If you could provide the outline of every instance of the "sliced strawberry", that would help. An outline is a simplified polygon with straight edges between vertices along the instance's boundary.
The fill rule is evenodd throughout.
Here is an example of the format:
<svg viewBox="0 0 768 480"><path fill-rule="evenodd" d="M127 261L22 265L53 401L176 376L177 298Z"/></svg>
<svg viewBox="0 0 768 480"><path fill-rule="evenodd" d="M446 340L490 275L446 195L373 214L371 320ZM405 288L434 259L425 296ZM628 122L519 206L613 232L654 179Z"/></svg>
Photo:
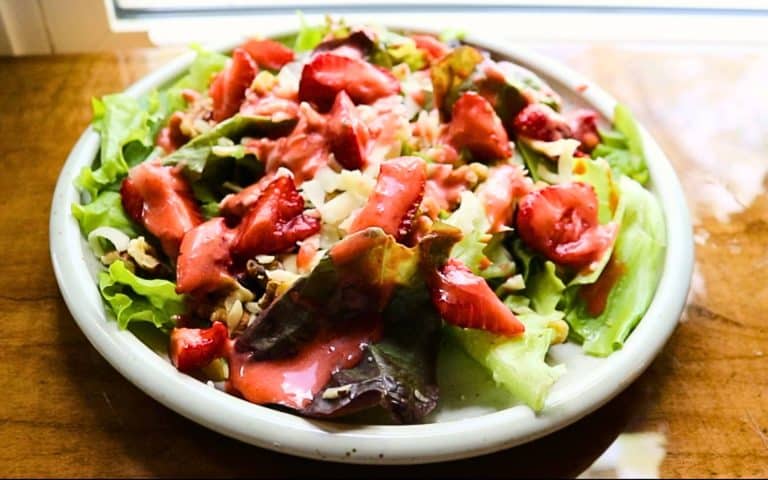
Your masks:
<svg viewBox="0 0 768 480"><path fill-rule="evenodd" d="M258 66L246 51L242 48L236 48L232 54L231 63L215 77L209 88L209 94L213 100L213 119L217 122L224 120L238 112L245 97L246 91L250 86L258 72Z"/></svg>
<svg viewBox="0 0 768 480"><path fill-rule="evenodd" d="M425 52L430 64L437 60L438 60L451 51L450 47L440 41L435 37L431 35L421 34L415 34L410 36L414 41L417 48Z"/></svg>
<svg viewBox="0 0 768 480"><path fill-rule="evenodd" d="M354 104L345 91L341 91L337 95L328 122L331 149L337 162L348 170L361 169L366 165L366 147L369 137L369 132L366 126L360 119Z"/></svg>
<svg viewBox="0 0 768 480"><path fill-rule="evenodd" d="M236 232L227 227L224 217L216 217L196 227L185 234L180 247L180 253L177 259L177 267L176 274L177 284L176 289L177 293L189 293L202 294L215 291L233 284L233 277L229 274L228 270L232 263L230 249Z"/></svg>
<svg viewBox="0 0 768 480"><path fill-rule="evenodd" d="M215 322L211 328L174 328L170 336L169 355L172 363L179 371L186 372L194 371L207 365L216 358L223 356L228 334L227 326L220 322Z"/></svg>
<svg viewBox="0 0 768 480"><path fill-rule="evenodd" d="M349 234L371 227L380 227L387 233L394 236L399 240L406 238L411 229L414 217L424 195L426 179L426 166L424 160L418 157L400 157L382 163L381 168L374 191L370 196L366 204L351 224Z"/></svg>
<svg viewBox="0 0 768 480"><path fill-rule="evenodd" d="M496 233L512 223L516 202L532 189L532 182L524 173L521 167L516 165L504 164L490 169L488 179L478 189L477 195L483 205L491 226L489 232Z"/></svg>
<svg viewBox="0 0 768 480"><path fill-rule="evenodd" d="M240 47L246 51L259 67L265 68L271 70L279 70L286 64L294 60L294 53L291 49L279 42L268 39L263 40L249 39Z"/></svg>
<svg viewBox="0 0 768 480"><path fill-rule="evenodd" d="M554 262L575 268L581 268L600 258L601 254L613 243L617 232L616 224L600 225L598 221L598 201L594 190L590 185L579 182L574 182L548 186L528 193L519 203L516 225L521 238L530 247Z"/></svg>
<svg viewBox="0 0 768 480"><path fill-rule="evenodd" d="M318 232L320 228L320 219L304 212L304 201L296 188L293 179L287 176L278 176L264 190L238 228L238 232L233 251L241 256L251 256L259 254L270 254L283 252L295 248L296 242L304 239Z"/></svg>
<svg viewBox="0 0 768 480"><path fill-rule="evenodd" d="M140 194L135 184L130 177L126 177L122 182L120 191L122 206L128 216L135 222L139 224L143 224L142 220L144 204Z"/></svg>
<svg viewBox="0 0 768 480"><path fill-rule="evenodd" d="M514 119L513 130L518 137L525 137L531 139L545 141L555 141L564 138L570 138L572 135L571 129L565 119L546 104L534 103L526 106Z"/></svg>
<svg viewBox="0 0 768 480"><path fill-rule="evenodd" d="M452 118L448 127L447 135L449 144L458 150L467 148L475 158L486 160L505 159L512 155L508 136L501 121L488 101L480 95L474 92L465 92L455 103L452 110Z"/></svg>
<svg viewBox="0 0 768 480"><path fill-rule="evenodd" d="M145 162L132 168L127 179L123 183L121 191L124 207L132 218L139 217L141 223L146 229L160 240L164 252L171 258L175 258L184 234L202 222L202 216L194 199L191 187L181 171L174 167L161 165L153 162Z"/></svg>
<svg viewBox="0 0 768 480"><path fill-rule="evenodd" d="M579 140L580 143L579 150L587 153L591 152L597 145L600 141L597 124L598 116L597 112L591 109L578 109L569 113L566 118L575 139Z"/></svg>
<svg viewBox="0 0 768 480"><path fill-rule="evenodd" d="M306 101L314 103L320 111L329 111L339 91L345 90L355 103L371 103L380 98L398 93L400 89L399 82L389 71L371 64L361 59L325 52L315 56L303 69L299 87L299 101Z"/></svg>
<svg viewBox="0 0 768 480"><path fill-rule="evenodd" d="M511 311L495 294L484 279L474 274L461 261L454 259L449 259L435 274L430 280L429 284L432 301L439 313L447 323L464 328L480 329L502 335L511 336L522 334L525 330L524 326Z"/></svg>
<svg viewBox="0 0 768 480"><path fill-rule="evenodd" d="M247 214L251 207L257 202L263 191L272 181L274 176L269 174L264 176L255 183L236 193L225 196L220 203L220 211L222 215L229 217L241 217Z"/></svg>

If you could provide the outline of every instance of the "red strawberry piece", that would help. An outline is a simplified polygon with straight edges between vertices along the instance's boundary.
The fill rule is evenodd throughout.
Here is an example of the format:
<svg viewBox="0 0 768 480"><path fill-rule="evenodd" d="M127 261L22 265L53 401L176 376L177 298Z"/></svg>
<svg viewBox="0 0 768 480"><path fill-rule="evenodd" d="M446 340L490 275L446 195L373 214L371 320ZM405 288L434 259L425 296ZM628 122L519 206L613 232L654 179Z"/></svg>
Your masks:
<svg viewBox="0 0 768 480"><path fill-rule="evenodd" d="M517 165L504 164L490 169L488 178L479 188L477 194L479 199L483 205L491 226L489 230L490 233L497 233L512 222L514 212L517 201L529 192L532 188L532 182Z"/></svg>
<svg viewBox="0 0 768 480"><path fill-rule="evenodd" d="M366 144L369 138L368 129L359 117L354 104L345 91L340 91L337 96L330 114L328 123L331 149L337 162L348 170L361 169L366 165Z"/></svg>
<svg viewBox="0 0 768 480"><path fill-rule="evenodd" d="M525 137L531 139L545 141L555 141L564 138L570 138L572 134L571 128L563 117L548 106L543 104L535 103L526 106L522 111L520 111L514 119L513 130L518 137Z"/></svg>
<svg viewBox="0 0 768 480"><path fill-rule="evenodd" d="M432 301L439 313L447 323L464 328L480 329L507 336L515 336L524 333L525 327L514 314L496 295L483 278L476 275L460 261L455 259L449 259L430 279L429 284Z"/></svg>
<svg viewBox="0 0 768 480"><path fill-rule="evenodd" d="M132 168L127 179L123 183L121 187L122 202L125 210L134 219L139 218L142 225L151 233L160 240L164 252L171 258L175 258L184 234L202 222L202 216L196 203L190 185L179 169L152 162L145 162Z"/></svg>
<svg viewBox="0 0 768 480"><path fill-rule="evenodd" d="M126 177L122 182L120 191L122 206L128 216L135 222L139 224L143 224L142 219L143 215L144 203L142 198L135 184L130 177Z"/></svg>
<svg viewBox="0 0 768 480"><path fill-rule="evenodd" d="M194 228L185 234L180 247L180 253L178 257L176 274L177 284L176 289L177 293L186 293L203 294L233 285L233 279L228 270L232 263L230 249L235 233L232 229L228 228L224 218L216 217Z"/></svg>
<svg viewBox="0 0 768 480"><path fill-rule="evenodd" d="M597 145L600 141L597 125L598 113L591 109L578 109L565 116L573 133L573 137L580 142L579 150L583 152L591 152Z"/></svg>
<svg viewBox="0 0 768 480"><path fill-rule="evenodd" d="M262 40L250 39L241 46L259 66L271 70L279 70L286 64L294 60L294 53L291 49L279 42L268 39Z"/></svg>
<svg viewBox="0 0 768 480"><path fill-rule="evenodd" d="M304 212L304 201L296 188L293 179L287 176L278 176L266 187L242 222L239 226L233 250L236 254L249 257L259 254L270 254L283 252L294 248L297 242L306 238L318 232L320 228L320 219Z"/></svg>
<svg viewBox="0 0 768 480"><path fill-rule="evenodd" d="M417 48L425 52L430 63L438 60L451 51L450 47L440 41L435 37L430 35L415 34L410 36L414 41Z"/></svg>
<svg viewBox="0 0 768 480"><path fill-rule="evenodd" d="M231 62L224 70L217 74L210 86L209 93L213 100L213 119L217 122L227 119L238 112L246 94L246 90L250 87L258 71L258 66L246 51L242 48L237 48L233 51Z"/></svg>
<svg viewBox="0 0 768 480"><path fill-rule="evenodd" d="M179 371L186 372L194 371L207 365L216 358L223 356L228 334L227 326L220 322L215 322L211 328L174 328L171 333L170 338L169 355L172 363Z"/></svg>
<svg viewBox="0 0 768 480"><path fill-rule="evenodd" d="M299 101L306 101L314 103L321 112L329 111L339 91L345 90L354 102L369 104L380 98L398 93L400 89L399 82L389 71L371 64L361 59L325 52L317 55L304 67L300 81L299 92Z"/></svg>
<svg viewBox="0 0 768 480"><path fill-rule="evenodd" d="M474 92L465 92L455 103L452 110L452 118L449 124L447 135L449 144L458 150L466 148L476 158L485 160L504 159L509 157L513 154L509 144L509 139L500 119L495 112L491 104L482 96Z"/></svg>
<svg viewBox="0 0 768 480"><path fill-rule="evenodd" d="M382 163L376 185L366 204L352 223L349 234L371 227L380 227L387 233L399 240L406 238L410 232L415 215L424 195L426 180L426 166L424 160L418 157L400 157Z"/></svg>
<svg viewBox="0 0 768 480"><path fill-rule="evenodd" d="M516 225L521 238L530 247L556 263L575 268L581 268L600 258L602 254L614 241L617 231L616 224L600 225L598 221L598 202L594 189L589 185L578 181L550 186L530 192L519 202Z"/></svg>

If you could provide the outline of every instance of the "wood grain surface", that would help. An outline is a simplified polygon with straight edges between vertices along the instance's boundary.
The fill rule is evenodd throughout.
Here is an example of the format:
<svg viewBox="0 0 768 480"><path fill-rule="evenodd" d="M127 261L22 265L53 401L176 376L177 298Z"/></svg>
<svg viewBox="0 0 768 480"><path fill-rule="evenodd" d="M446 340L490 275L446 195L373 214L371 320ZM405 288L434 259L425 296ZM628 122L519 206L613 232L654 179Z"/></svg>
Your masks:
<svg viewBox="0 0 768 480"><path fill-rule="evenodd" d="M411 467L357 467L308 461L255 448L206 430L158 404L121 377L90 345L72 319L59 294L48 252L48 218L54 183L70 149L90 120L90 97L118 91L179 53L172 50L136 50L111 54L0 59L0 417L0 476L50 477L149 476L357 477L448 476L452 477L553 475L574 477L588 467L622 431L655 431L667 436L667 452L661 475L678 477L723 476L768 476L768 197L763 194L768 163L768 53L746 48L706 50L652 46L579 46L549 45L539 48L588 75L631 108L662 144L682 179L695 220L697 266L689 304L674 335L648 371L616 399L576 424L544 439L503 452L466 461Z"/></svg>

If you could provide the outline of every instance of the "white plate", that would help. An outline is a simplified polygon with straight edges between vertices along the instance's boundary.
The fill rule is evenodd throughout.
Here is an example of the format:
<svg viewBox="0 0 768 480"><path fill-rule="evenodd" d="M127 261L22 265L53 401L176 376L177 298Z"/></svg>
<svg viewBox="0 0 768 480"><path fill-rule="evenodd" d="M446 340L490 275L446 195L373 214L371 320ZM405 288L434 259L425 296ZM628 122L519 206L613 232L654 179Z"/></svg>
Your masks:
<svg viewBox="0 0 768 480"><path fill-rule="evenodd" d="M664 209L668 241L663 274L650 308L622 349L605 359L588 357L575 344L553 347L552 357L567 366L568 373L555 384L542 412L536 416L528 407L516 406L495 411L479 406L443 409L432 416L436 423L404 426L360 425L314 420L256 405L214 389L178 371L166 360L143 344L130 332L118 330L115 323L107 320L95 281L98 265L82 236L69 206L80 199L73 182L82 168L92 163L98 152L100 138L90 127L84 133L71 152L62 170L54 194L50 224L51 255L60 290L74 318L91 343L122 375L161 403L190 419L221 433L261 447L311 458L356 463L404 464L442 461L469 457L492 452L527 442L564 427L601 406L625 388L648 366L674 330L685 301L692 272L693 250L691 224L682 191L674 171L662 151L645 129L641 128L654 192ZM588 80L560 64L523 49L508 47L500 42L469 36L466 41L527 67L539 74L570 102L589 105L610 119L616 100ZM193 54L188 54L142 79L127 90L130 95L139 96L178 77L192 61ZM585 93L577 93L577 86L588 85ZM219 50L230 50L235 45L224 45Z"/></svg>

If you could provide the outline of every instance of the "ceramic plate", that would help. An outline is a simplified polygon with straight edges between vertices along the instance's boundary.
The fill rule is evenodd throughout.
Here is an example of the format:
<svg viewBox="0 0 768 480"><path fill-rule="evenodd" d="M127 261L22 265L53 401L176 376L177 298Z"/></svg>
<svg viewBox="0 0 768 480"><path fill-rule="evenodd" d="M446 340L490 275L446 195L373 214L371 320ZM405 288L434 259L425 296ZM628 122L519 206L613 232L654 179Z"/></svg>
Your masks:
<svg viewBox="0 0 768 480"><path fill-rule="evenodd" d="M653 191L663 207L668 239L664 268L653 303L622 349L603 359L584 355L578 345L568 344L552 347L552 360L566 365L568 372L554 385L543 411L536 415L526 406L501 407L495 402L443 401L426 425L370 425L314 420L252 404L218 390L177 371L166 358L154 352L130 332L119 330L114 321L107 320L95 280L99 267L70 212L70 205L80 199L73 182L83 167L93 163L99 148L99 136L89 127L74 146L62 170L54 194L50 223L50 243L52 260L59 287L73 317L95 348L126 378L161 403L192 420L221 433L261 447L306 457L342 462L392 464L424 463L464 458L492 452L527 442L566 426L601 406L625 388L649 365L674 330L686 298L693 266L693 247L691 225L680 184L666 156L645 129L641 127ZM535 71L571 104L590 106L610 119L616 101L592 82L560 64L529 51L492 40L469 36L465 41ZM191 62L194 54L188 54L137 82L126 91L137 97L178 77ZM219 50L229 50L235 45L224 45Z"/></svg>

